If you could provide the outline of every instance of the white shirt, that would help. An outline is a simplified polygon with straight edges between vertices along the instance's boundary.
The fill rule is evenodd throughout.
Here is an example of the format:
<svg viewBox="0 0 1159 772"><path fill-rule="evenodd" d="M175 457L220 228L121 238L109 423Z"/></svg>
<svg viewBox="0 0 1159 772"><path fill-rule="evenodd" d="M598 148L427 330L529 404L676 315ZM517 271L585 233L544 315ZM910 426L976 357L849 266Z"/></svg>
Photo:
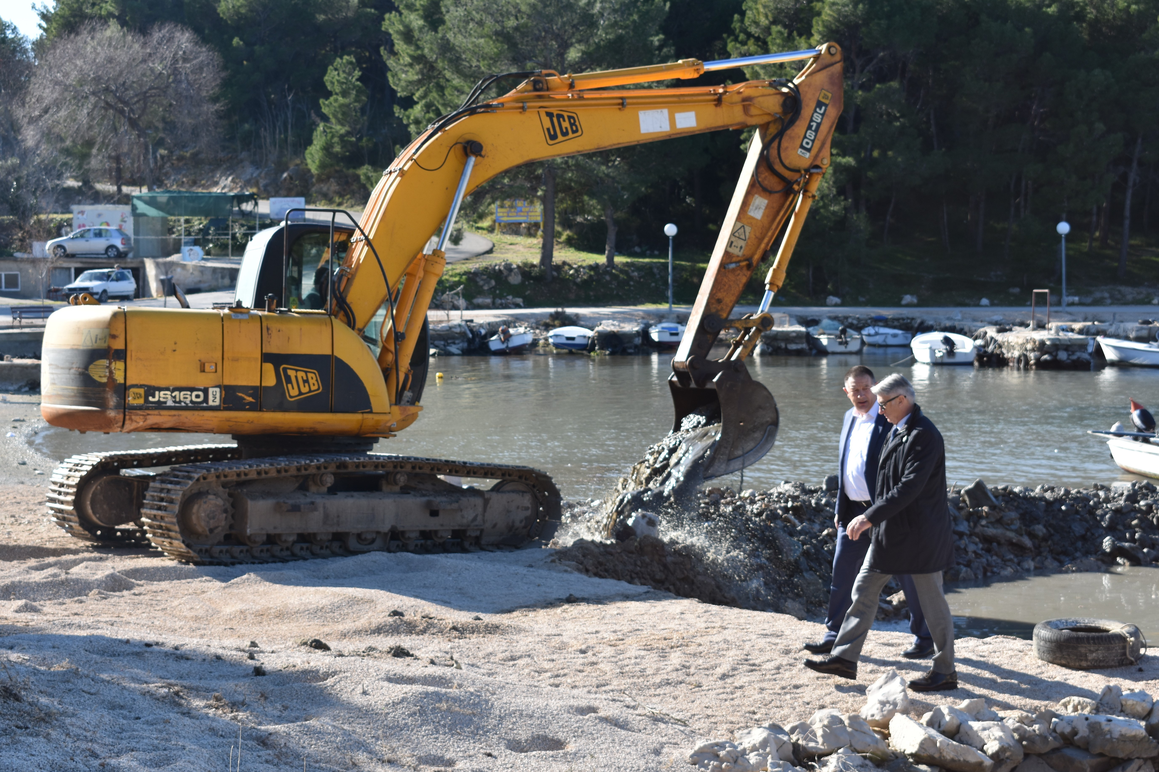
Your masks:
<svg viewBox="0 0 1159 772"><path fill-rule="evenodd" d="M865 415L858 415L852 407L847 411L842 440L842 454L844 458L844 466L842 470L842 489L848 499L855 501L869 501L872 496L865 475L869 444L879 411L879 405L875 400Z"/></svg>

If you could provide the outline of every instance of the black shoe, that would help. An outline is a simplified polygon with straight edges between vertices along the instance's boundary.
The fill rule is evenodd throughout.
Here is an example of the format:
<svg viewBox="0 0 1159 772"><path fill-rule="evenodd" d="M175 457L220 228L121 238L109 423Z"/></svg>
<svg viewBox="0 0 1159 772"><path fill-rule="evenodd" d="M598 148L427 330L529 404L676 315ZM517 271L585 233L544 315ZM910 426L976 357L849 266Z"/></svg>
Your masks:
<svg viewBox="0 0 1159 772"><path fill-rule="evenodd" d="M957 689L958 683L956 672L942 673L932 670L923 676L908 683L909 688L916 692L947 691Z"/></svg>
<svg viewBox="0 0 1159 772"><path fill-rule="evenodd" d="M857 670L857 663L837 657L830 657L823 660L805 660L804 664L807 668L819 673L830 674L849 679L856 680Z"/></svg>
<svg viewBox="0 0 1159 772"><path fill-rule="evenodd" d="M812 643L806 643L802 648L812 654L830 654L834 645L834 640L829 640Z"/></svg>
<svg viewBox="0 0 1159 772"><path fill-rule="evenodd" d="M915 644L903 652L902 656L907 659L923 659L928 658L934 654L934 646L932 642L929 643L919 643Z"/></svg>

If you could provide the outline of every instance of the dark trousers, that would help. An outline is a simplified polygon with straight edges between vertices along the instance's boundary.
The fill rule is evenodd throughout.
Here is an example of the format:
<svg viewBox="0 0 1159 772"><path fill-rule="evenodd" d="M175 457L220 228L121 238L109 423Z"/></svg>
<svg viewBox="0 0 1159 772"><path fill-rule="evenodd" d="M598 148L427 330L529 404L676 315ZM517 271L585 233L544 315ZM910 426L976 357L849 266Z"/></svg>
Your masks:
<svg viewBox="0 0 1159 772"><path fill-rule="evenodd" d="M847 612L852 604L852 592L854 584L870 545L870 535L868 531L856 541L849 539L843 525L839 525L834 554L829 604L825 625L826 629L824 640L830 642L835 641ZM910 630L914 637L914 645L928 646L932 641L913 581L909 575L896 575L905 595L910 615ZM868 506L851 500L850 519L864 513Z"/></svg>

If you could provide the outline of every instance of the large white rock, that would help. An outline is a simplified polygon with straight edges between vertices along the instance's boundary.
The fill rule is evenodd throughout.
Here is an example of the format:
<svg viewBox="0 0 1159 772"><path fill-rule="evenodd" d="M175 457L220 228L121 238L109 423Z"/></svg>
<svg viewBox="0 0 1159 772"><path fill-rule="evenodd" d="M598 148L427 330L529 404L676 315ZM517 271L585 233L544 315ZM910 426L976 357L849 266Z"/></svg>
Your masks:
<svg viewBox="0 0 1159 772"><path fill-rule="evenodd" d="M844 718L850 737L850 748L856 753L866 755L875 760L885 760L892 756L885 741L877 734L863 717L858 714L848 714Z"/></svg>
<svg viewBox="0 0 1159 772"><path fill-rule="evenodd" d="M949 738L954 739L963 723L967 723L974 718L960 709L947 705L937 707L932 711L923 715L921 720L922 724L938 731Z"/></svg>
<svg viewBox="0 0 1159 772"><path fill-rule="evenodd" d="M1099 712L1108 714L1119 713L1122 709L1122 689L1117 685L1108 684L1103 689L1098 700Z"/></svg>
<svg viewBox="0 0 1159 772"><path fill-rule="evenodd" d="M995 762L994 772L1009 772L1023 760L1024 756L1023 748L1007 725L1001 721L976 721L962 724L956 737L956 741L982 751Z"/></svg>
<svg viewBox="0 0 1159 772"><path fill-rule="evenodd" d="M1060 712L1067 714L1093 714L1099 712L1099 706L1098 701L1088 698L1077 696L1070 696L1060 701L1058 705Z"/></svg>
<svg viewBox="0 0 1159 772"><path fill-rule="evenodd" d="M839 749L850 745L850 736L841 713L834 709L818 710L807 722L799 722L789 727L787 731L795 744L798 757L802 759L828 756Z"/></svg>
<svg viewBox="0 0 1159 772"><path fill-rule="evenodd" d="M898 713L906 713L911 709L905 679L892 668L883 675L866 690L867 704L861 709L860 714L872 727L883 728L888 727L892 718Z"/></svg>
<svg viewBox="0 0 1159 772"><path fill-rule="evenodd" d="M995 721L1000 720L999 715L987 706L983 698L972 698L959 703L956 707L964 713L968 714L972 720L981 721Z"/></svg>
<svg viewBox="0 0 1159 772"><path fill-rule="evenodd" d="M1062 746L1063 740L1051 730L1051 722L1058 714L1047 709L1034 716L1022 711L1010 711L1002 713L1002 720L1022 746L1025 754L1043 754Z"/></svg>
<svg viewBox="0 0 1159 772"><path fill-rule="evenodd" d="M1121 759L1148 758L1159 756L1159 742L1149 736L1144 723L1134 719L1102 715L1081 714L1056 717L1052 722L1052 729L1066 741L1077 747L1094 753Z"/></svg>
<svg viewBox="0 0 1159 772"><path fill-rule="evenodd" d="M981 751L951 740L935 730L925 726L903 714L894 715L889 725L891 749L907 755L914 762L933 765L957 772L992 772L995 763Z"/></svg>
<svg viewBox="0 0 1159 772"><path fill-rule="evenodd" d="M1147 692L1141 691L1134 691L1122 695L1121 700L1121 709L1123 713L1129 716L1140 719L1146 719L1154 707L1154 700Z"/></svg>
<svg viewBox="0 0 1159 772"><path fill-rule="evenodd" d="M764 752L776 760L786 761L791 763L795 761L793 754L792 740L787 731L775 723L746 730L738 734L736 744L744 753Z"/></svg>

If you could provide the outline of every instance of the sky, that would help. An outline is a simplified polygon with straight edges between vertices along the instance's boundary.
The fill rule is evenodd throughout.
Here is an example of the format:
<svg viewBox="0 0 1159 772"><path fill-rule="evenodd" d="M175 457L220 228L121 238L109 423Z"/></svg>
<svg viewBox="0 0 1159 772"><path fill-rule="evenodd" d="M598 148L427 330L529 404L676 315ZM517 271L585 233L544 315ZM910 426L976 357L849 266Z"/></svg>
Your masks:
<svg viewBox="0 0 1159 772"><path fill-rule="evenodd" d="M39 17L33 9L33 5L46 5L50 7L56 5L52 0L0 0L0 18L16 25L20 32L31 40L34 40L40 36L39 23Z"/></svg>

